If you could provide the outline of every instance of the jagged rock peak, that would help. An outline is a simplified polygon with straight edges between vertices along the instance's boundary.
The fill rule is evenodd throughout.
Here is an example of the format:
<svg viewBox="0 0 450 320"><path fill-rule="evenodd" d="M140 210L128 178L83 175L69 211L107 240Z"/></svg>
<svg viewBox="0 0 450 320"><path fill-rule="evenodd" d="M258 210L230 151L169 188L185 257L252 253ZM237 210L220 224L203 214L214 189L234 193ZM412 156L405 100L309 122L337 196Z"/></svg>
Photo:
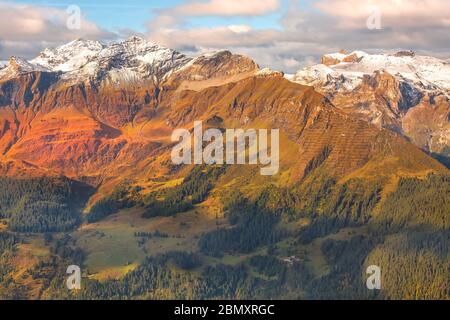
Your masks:
<svg viewBox="0 0 450 320"><path fill-rule="evenodd" d="M14 56L11 56L7 64L2 68L0 68L0 80L7 80L20 75L32 72L41 71L48 71L46 68L33 64L22 58Z"/></svg>

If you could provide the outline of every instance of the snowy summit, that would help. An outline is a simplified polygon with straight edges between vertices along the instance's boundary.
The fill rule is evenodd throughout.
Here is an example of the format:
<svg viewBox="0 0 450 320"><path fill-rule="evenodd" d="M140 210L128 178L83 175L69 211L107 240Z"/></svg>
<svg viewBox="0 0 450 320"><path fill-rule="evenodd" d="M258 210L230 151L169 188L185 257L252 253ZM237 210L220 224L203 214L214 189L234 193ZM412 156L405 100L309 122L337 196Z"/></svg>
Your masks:
<svg viewBox="0 0 450 320"><path fill-rule="evenodd" d="M416 55L410 51L402 51L395 54L371 54L361 51L355 51L349 54L342 53L336 53L325 55L322 59L322 63L317 65L305 68L296 73L292 79L295 82L307 85L327 87L334 87L338 90L350 91L354 89L362 82L364 75L371 75L377 71L385 71L396 77L399 81L408 83L421 90L428 91L446 91L450 90L450 63L433 57Z"/></svg>

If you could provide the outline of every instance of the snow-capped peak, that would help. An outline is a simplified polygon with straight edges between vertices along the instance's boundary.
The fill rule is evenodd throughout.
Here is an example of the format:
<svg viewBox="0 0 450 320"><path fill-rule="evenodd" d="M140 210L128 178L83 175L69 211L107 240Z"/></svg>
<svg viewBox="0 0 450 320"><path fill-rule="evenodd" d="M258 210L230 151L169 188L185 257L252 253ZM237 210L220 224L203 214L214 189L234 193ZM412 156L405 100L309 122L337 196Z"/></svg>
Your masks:
<svg viewBox="0 0 450 320"><path fill-rule="evenodd" d="M282 77L284 76L284 73L270 69L271 68L264 68L258 71L257 71L255 75L258 77L279 76Z"/></svg>
<svg viewBox="0 0 450 320"><path fill-rule="evenodd" d="M59 71L64 72L68 72L76 70L80 68L92 59L96 57L104 47L102 44L96 41L78 39L53 49L46 49L39 54L36 58L30 61L31 63L42 66L50 70L55 72Z"/></svg>
<svg viewBox="0 0 450 320"><path fill-rule="evenodd" d="M50 71L63 73L63 79L73 82L78 82L90 80L104 80L114 83L126 81L138 81L148 79L159 81L175 69L190 61L190 59L175 51L138 37L132 37L126 40L105 45L97 41L78 39L53 49L46 49L30 62L34 65L40 66Z"/></svg>
<svg viewBox="0 0 450 320"><path fill-rule="evenodd" d="M403 51L392 54L371 54L361 51L355 51L349 54L343 52L324 55L321 64L305 68L301 70L293 77L293 81L303 84L317 86L326 86L335 88L339 90L352 90L361 84L365 75L371 75L377 71L385 71L396 77L400 81L404 81L422 90L437 91L446 91L450 90L450 63L433 57L416 55L411 51Z"/></svg>
<svg viewBox="0 0 450 320"><path fill-rule="evenodd" d="M23 72L43 71L46 69L33 64L22 58L14 56L10 58L8 65L9 66Z"/></svg>
<svg viewBox="0 0 450 320"><path fill-rule="evenodd" d="M178 52L142 38L133 36L126 40L104 44L97 41L78 39L53 49L45 49L35 58L29 61L29 64L44 71L60 73L60 80L70 84L80 83L114 85L145 82L149 81L157 84L164 81L174 74L195 66L201 74L198 78L196 73L188 79L195 79L213 77L219 74L226 75L252 71L258 67L251 59L223 50L203 54L195 58L188 57ZM243 65L247 66L244 71L239 68Z"/></svg>
<svg viewBox="0 0 450 320"><path fill-rule="evenodd" d="M349 54L343 51L336 53L327 54L322 57L322 64L329 65L335 65L344 62L354 62L368 55L366 52L362 51L354 51Z"/></svg>

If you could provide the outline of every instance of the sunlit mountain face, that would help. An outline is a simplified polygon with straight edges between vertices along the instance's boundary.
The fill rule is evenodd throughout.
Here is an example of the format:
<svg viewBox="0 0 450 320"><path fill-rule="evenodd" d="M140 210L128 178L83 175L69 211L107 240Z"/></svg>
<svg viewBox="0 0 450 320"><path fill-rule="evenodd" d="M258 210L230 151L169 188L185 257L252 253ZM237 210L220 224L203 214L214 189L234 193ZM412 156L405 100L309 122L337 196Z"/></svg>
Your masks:
<svg viewBox="0 0 450 320"><path fill-rule="evenodd" d="M317 20L311 32L316 38L294 41L296 26L287 22L301 15L282 1L258 1L258 11L254 1L189 1L179 5L169 1L152 16L150 31L130 32L133 36L117 34L110 22L96 16L94 7L79 5L86 13L77 32L68 27L76 27L76 7L61 15L61 8L49 4L45 12L61 24L59 34L51 25L34 40L30 35L16 36L16 51L11 52L11 41L0 47L0 107L0 299L78 299L225 300L376 299L448 299L448 265L450 214L450 115L450 65L443 49L433 47L434 39L426 39L427 49L407 43L415 51L375 41L377 29L377 9L362 18L347 15L344 4L322 0L308 6L298 23L312 20L314 9L348 22L325 34ZM15 12L9 28L28 17L29 11L44 13L41 5L31 2L0 4L3 12ZM393 23L398 3L390 5L379 4L384 23ZM357 38L354 24L361 20L375 48ZM351 50L342 50L329 38L340 30L347 33L345 44ZM226 17L237 22L225 27L204 28L199 21L219 23ZM126 17L146 4L134 1L122 8ZM282 15L282 27L272 20L272 14ZM324 52L309 52L312 40ZM302 47L309 60L293 53ZM173 18L192 22L181 27ZM441 1L428 1L432 11ZM434 10L436 26L443 18ZM268 25L260 25L266 16Z"/></svg>

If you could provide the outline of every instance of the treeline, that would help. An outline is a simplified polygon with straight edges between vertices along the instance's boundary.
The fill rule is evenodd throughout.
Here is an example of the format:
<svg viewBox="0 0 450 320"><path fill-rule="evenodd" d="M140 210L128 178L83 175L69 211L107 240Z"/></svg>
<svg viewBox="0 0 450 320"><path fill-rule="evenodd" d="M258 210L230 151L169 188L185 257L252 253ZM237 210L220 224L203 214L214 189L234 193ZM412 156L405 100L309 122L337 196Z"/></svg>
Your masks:
<svg viewBox="0 0 450 320"><path fill-rule="evenodd" d="M321 249L330 268L329 272L325 275L317 279L312 280L307 287L309 293L309 297L313 299L376 299L380 297L378 290L371 291L367 289L365 280L367 277L364 267L364 263L367 256L377 243L369 237L363 236L356 236L348 241L327 240L322 244Z"/></svg>
<svg viewBox="0 0 450 320"><path fill-rule="evenodd" d="M422 299L449 299L450 285L448 278L448 254L449 232L428 233L423 231L406 234L402 233L382 239L374 239L372 235L364 236L357 236L348 241L326 240L321 247L331 271L326 275L311 282L307 287L311 298L316 299L409 299L413 300ZM381 269L381 291L372 291L366 289L365 282L368 276L365 271L369 265L378 265Z"/></svg>
<svg viewBox="0 0 450 320"><path fill-rule="evenodd" d="M5 251L9 251L13 250L14 246L19 242L19 239L14 235L10 233L6 232L0 232L0 257Z"/></svg>
<svg viewBox="0 0 450 320"><path fill-rule="evenodd" d="M307 243L316 238L335 232L345 227L364 225L371 219L373 210L379 201L383 185L379 182L373 182L360 179L352 179L343 184L339 184L335 179L326 178L319 175L310 182L301 182L290 187L278 187L273 185L266 187L254 201L259 211L265 211L279 216L288 221L294 222L301 218L309 218L312 222L300 231L299 237L300 243ZM240 200L224 198L226 203Z"/></svg>
<svg viewBox="0 0 450 320"><path fill-rule="evenodd" d="M239 265L234 267L225 265L205 266L201 272L189 272L189 270L200 266L200 260L195 254L189 253L171 252L166 254L148 258L137 268L129 273L119 280L109 280L104 282L88 281L85 289L80 292L77 298L84 299L127 299L132 298L155 299L246 299L259 296L262 289L271 286L263 280L252 277L244 265ZM169 266L174 263L184 271Z"/></svg>
<svg viewBox="0 0 450 320"><path fill-rule="evenodd" d="M138 267L120 279L101 282L83 279L83 290L77 293L68 292L64 286L65 268L70 263L82 265L84 253L76 247L76 241L68 236L49 240L52 258L37 266L33 273L37 279L43 279L45 289L44 298L117 299L293 299L309 298L314 299L448 299L450 291L448 277L449 211L449 197L450 185L448 176L429 175L426 179L401 178L396 190L380 203L381 184L355 178L341 185L332 179L320 178L304 183L284 188L269 186L254 198L246 198L239 192L232 192L223 198L225 213L230 226L202 235L197 246L204 255L220 257L226 254L254 253L256 249L265 247L269 249L234 266L205 264L209 259L197 253L185 252L173 252L148 258ZM142 202L136 201L132 189L117 190L111 201L116 203L98 212L113 212L122 205L137 204L147 205L147 217L176 214L180 208L175 204L177 200L189 207L205 199L224 169L216 167L206 168L196 167L180 186L152 194ZM280 221L288 222L307 217L311 222L294 235L300 245L347 227L369 225L369 233L352 237L348 241L328 239L323 242L321 249L330 271L317 279L311 274L303 259L292 264L283 262L274 245L289 235L280 228ZM382 291L367 291L365 267L373 264L382 267ZM0 232L0 253L2 245L10 251L16 243L7 235L3 240ZM165 236L161 233L137 232L136 237L147 238ZM4 204L15 202L6 197L2 208L15 208ZM373 216L373 210L379 202L377 214Z"/></svg>
<svg viewBox="0 0 450 320"><path fill-rule="evenodd" d="M169 258L175 266L184 270L192 270L197 268L201 266L202 262L201 258L198 254L190 252L170 252L168 255Z"/></svg>
<svg viewBox="0 0 450 320"><path fill-rule="evenodd" d="M170 216L179 213L185 212L193 208L194 205L204 201L213 187L218 178L225 172L226 168L225 166L215 167L196 166L184 180L182 184L173 188L151 193L143 201L146 211L143 215L144 218L150 218L158 216Z"/></svg>
<svg viewBox="0 0 450 320"><path fill-rule="evenodd" d="M297 299L303 296L299 293L311 277L306 270L300 263L288 268L277 262L274 268L268 264L273 261L268 257L257 258L250 262L244 262L235 266L230 266L221 264L213 265L203 265L200 257L196 253L182 252L170 252L166 254L147 258L140 266L127 274L123 278L116 280L108 280L103 282L87 279L83 281L83 290L70 297L77 299L176 299L263 299L278 298ZM277 276L272 279L262 278L252 272L251 268L261 269L261 274L269 273ZM54 294L53 298L59 298L66 294L62 289L59 296Z"/></svg>
<svg viewBox="0 0 450 320"><path fill-rule="evenodd" d="M7 232L0 232L0 300L19 299L24 299L24 287L16 283L16 282L13 278L14 265L12 265L12 262L16 245L19 241L18 237L11 233Z"/></svg>
<svg viewBox="0 0 450 320"><path fill-rule="evenodd" d="M425 228L429 227L435 230L450 230L450 176L438 175L431 174L424 179L412 178L401 178L396 191L388 195L381 208L380 213L372 223L375 226L383 233L394 233L400 230L409 229Z"/></svg>
<svg viewBox="0 0 450 320"><path fill-rule="evenodd" d="M311 219L311 223L300 231L298 236L300 243L306 244L310 242L315 238L324 236L337 231L342 228L359 226L367 224L372 216L372 211L380 200L382 188L381 184L376 182L369 182L358 179L348 181L344 184L336 184L334 180L324 182L319 188L316 193L315 189L309 189L308 191L316 194L307 193L302 195L304 197L309 195L309 201L305 203L302 209L302 215Z"/></svg>
<svg viewBox="0 0 450 320"><path fill-rule="evenodd" d="M12 231L37 233L70 231L80 223L80 211L91 189L87 186L64 177L57 178L45 177L40 178L22 179L0 178L0 217L9 219L8 226Z"/></svg>
<svg viewBox="0 0 450 320"><path fill-rule="evenodd" d="M84 299L127 299L139 297L145 299L192 299L198 296L198 292L202 288L196 276L188 272L179 272L174 269L169 267L170 262L176 259L179 264L191 266L191 260L196 260L187 253L169 253L165 255L159 255L155 257L148 257L140 266L129 273L119 280L109 280L104 282L92 281L88 281L85 289L80 292L77 298ZM179 262L185 259L187 262Z"/></svg>
<svg viewBox="0 0 450 320"><path fill-rule="evenodd" d="M130 188L125 182L115 188L111 194L103 198L94 204L87 215L86 219L88 223L94 223L99 221L110 215L117 213L118 211L126 208L130 208L137 205L136 198L139 190L135 188Z"/></svg>
<svg viewBox="0 0 450 320"><path fill-rule="evenodd" d="M364 236L357 236L348 241L326 240L321 247L330 268L330 273L312 282L308 287L312 298L365 299L373 298L386 299L449 299L450 285L448 278L449 265L448 260L450 237L449 226L450 176L432 174L423 179L413 178L401 178L395 191L389 194L380 206L379 212L369 220L369 233ZM382 271L382 291L368 291L365 285L365 271L368 265L378 265ZM316 220L317 228L323 228L323 224Z"/></svg>
<svg viewBox="0 0 450 320"><path fill-rule="evenodd" d="M228 219L232 227L230 228L222 228L203 235L199 242L199 248L202 253L218 257L222 256L227 253L248 253L260 246L273 244L279 241L284 235L282 231L275 228L280 219L278 215L263 207L263 199L258 199L255 203L243 197L240 193L236 192L229 197L224 205Z"/></svg>
<svg viewBox="0 0 450 320"><path fill-rule="evenodd" d="M384 284L383 297L390 299L450 299L450 281L448 280L449 264L450 228L450 175L430 174L423 179L415 178L401 178L398 183L397 189L388 195L381 205L379 213L370 222L373 237L381 237L385 239L368 255L365 265L376 264L383 269L382 280Z"/></svg>
<svg viewBox="0 0 450 320"><path fill-rule="evenodd" d="M39 281L42 285L40 295L40 299L74 299L73 292L69 291L66 286L66 282L68 275L66 272L69 265L79 265L83 270L83 265L86 255L84 251L78 247L75 239L68 234L61 234L63 235L58 235L49 240L50 255L44 258L27 271L32 277L35 280Z"/></svg>
<svg viewBox="0 0 450 320"><path fill-rule="evenodd" d="M425 231L419 232L397 234L387 237L386 241L375 248L368 256L364 264L365 267L374 264L380 266L382 273L382 293L384 298L389 299L411 299L415 300L420 299L435 300L450 299L449 260L449 254L450 234L449 230L430 233Z"/></svg>
<svg viewBox="0 0 450 320"><path fill-rule="evenodd" d="M249 265L253 267L257 272L265 276L270 277L283 277L285 273L287 268L286 263L282 262L278 258L271 256L263 256L260 255L249 258Z"/></svg>

